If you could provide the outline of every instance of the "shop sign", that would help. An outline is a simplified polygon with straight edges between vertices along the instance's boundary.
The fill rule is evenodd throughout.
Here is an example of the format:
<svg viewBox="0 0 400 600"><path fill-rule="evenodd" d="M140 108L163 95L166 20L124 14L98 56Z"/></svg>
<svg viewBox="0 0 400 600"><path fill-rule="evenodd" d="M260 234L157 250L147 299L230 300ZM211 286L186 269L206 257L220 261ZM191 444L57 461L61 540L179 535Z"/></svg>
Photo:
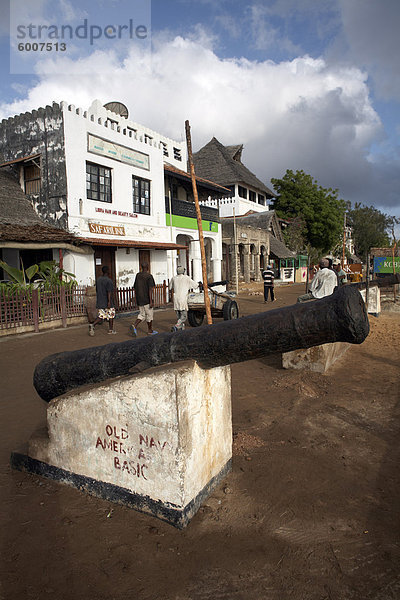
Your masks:
<svg viewBox="0 0 400 600"><path fill-rule="evenodd" d="M125 236L125 229L123 226L105 225L98 223L89 223L89 232L99 235L108 235L121 236Z"/></svg>
<svg viewBox="0 0 400 600"><path fill-rule="evenodd" d="M88 134L88 151L105 157L111 158L138 168L149 170L150 169L149 156L141 152L104 140L101 138Z"/></svg>
<svg viewBox="0 0 400 600"><path fill-rule="evenodd" d="M387 273L393 274L393 257L374 257L374 273ZM394 257L395 264L394 262L395 268L395 273L400 273L400 257Z"/></svg>

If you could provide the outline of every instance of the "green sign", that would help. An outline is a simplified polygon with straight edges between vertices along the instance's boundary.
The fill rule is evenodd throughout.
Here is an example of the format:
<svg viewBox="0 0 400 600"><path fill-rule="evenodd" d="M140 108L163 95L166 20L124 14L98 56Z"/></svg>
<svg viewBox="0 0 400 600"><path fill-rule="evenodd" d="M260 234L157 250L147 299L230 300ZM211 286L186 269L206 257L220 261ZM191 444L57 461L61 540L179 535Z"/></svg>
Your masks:
<svg viewBox="0 0 400 600"><path fill-rule="evenodd" d="M197 229L198 227L196 218L186 217L176 215L172 215L172 226L185 229ZM203 232L206 233L207 231L211 232L218 233L218 223L210 221L202 220L202 224ZM168 226L171 225L170 218L170 214L166 212L166 223Z"/></svg>
<svg viewBox="0 0 400 600"><path fill-rule="evenodd" d="M393 274L393 257L374 257L374 273L387 273ZM395 273L400 273L400 257L394 257L395 264L394 262L395 268Z"/></svg>

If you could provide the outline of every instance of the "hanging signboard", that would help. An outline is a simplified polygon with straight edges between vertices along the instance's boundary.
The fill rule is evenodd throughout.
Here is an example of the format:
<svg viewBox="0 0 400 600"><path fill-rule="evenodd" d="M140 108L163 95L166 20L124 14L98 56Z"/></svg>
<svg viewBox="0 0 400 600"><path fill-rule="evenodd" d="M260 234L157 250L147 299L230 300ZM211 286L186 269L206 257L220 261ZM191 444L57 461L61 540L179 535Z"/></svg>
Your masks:
<svg viewBox="0 0 400 600"><path fill-rule="evenodd" d="M88 134L88 151L92 153L107 157L142 169L149 170L150 168L149 159L148 155L111 142L95 136Z"/></svg>

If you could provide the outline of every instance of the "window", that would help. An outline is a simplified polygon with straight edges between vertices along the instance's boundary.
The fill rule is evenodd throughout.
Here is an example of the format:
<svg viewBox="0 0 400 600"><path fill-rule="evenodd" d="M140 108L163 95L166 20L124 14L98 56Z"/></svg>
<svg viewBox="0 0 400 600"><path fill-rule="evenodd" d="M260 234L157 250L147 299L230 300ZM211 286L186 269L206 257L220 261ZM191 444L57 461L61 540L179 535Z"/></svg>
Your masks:
<svg viewBox="0 0 400 600"><path fill-rule="evenodd" d="M180 149L173 147L173 152L174 158L175 160L180 161L182 160L181 151Z"/></svg>
<svg viewBox="0 0 400 600"><path fill-rule="evenodd" d="M86 163L86 181L87 197L88 199L111 203L112 202L111 193L111 169L91 163Z"/></svg>
<svg viewBox="0 0 400 600"><path fill-rule="evenodd" d="M256 192L249 190L249 200L253 202L256 202Z"/></svg>
<svg viewBox="0 0 400 600"><path fill-rule="evenodd" d="M33 164L29 164L24 166L24 178L25 194L39 194L41 187L41 183L40 170L39 166Z"/></svg>
<svg viewBox="0 0 400 600"><path fill-rule="evenodd" d="M133 205L133 212L143 214L150 215L150 182L151 181L132 176L132 181Z"/></svg>
<svg viewBox="0 0 400 600"><path fill-rule="evenodd" d="M258 203L261 205L265 205L265 196L261 194L258 194Z"/></svg>
<svg viewBox="0 0 400 600"><path fill-rule="evenodd" d="M161 141L160 140L160 144L163 150L163 155L167 157L169 156L168 149L168 147L166 143Z"/></svg>
<svg viewBox="0 0 400 600"><path fill-rule="evenodd" d="M241 198L243 198L247 199L247 189L239 185L238 186L238 193Z"/></svg>

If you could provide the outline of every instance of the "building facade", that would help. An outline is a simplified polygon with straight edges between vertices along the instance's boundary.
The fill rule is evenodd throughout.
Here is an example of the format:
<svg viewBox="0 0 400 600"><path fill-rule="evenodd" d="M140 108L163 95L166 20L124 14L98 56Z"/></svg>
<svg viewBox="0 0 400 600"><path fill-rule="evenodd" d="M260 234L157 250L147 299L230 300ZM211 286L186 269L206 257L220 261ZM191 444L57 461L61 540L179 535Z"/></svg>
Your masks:
<svg viewBox="0 0 400 600"><path fill-rule="evenodd" d="M185 144L170 139L130 120L126 113L113 112L96 100L86 111L63 102L4 120L0 124L0 167L12 169L35 210L43 222L73 234L85 251L77 252L70 248L63 250L63 262L65 270L73 272L81 285L92 285L102 266L108 265L117 287L131 287L142 262L147 262L157 284L170 279L177 265L183 262L192 277L201 280L201 263L198 233L194 230L195 206L185 191L191 179L186 172L187 157ZM209 280L219 280L221 276L222 238L218 210L204 206L202 214L205 243L208 250ZM221 197L229 192L224 188L199 178L197 182L202 197ZM18 261L18 248L13 259Z"/></svg>
<svg viewBox="0 0 400 600"><path fill-rule="evenodd" d="M273 264L277 279L290 282L294 281L294 254L284 246L281 230L274 212L268 209L275 194L242 163L243 145L224 146L215 137L194 155L196 175L208 178L230 190L230 197L204 199L203 204L209 207L218 208L222 226L223 246L222 276L232 282L241 281L247 282L260 280L262 271L269 262Z"/></svg>

